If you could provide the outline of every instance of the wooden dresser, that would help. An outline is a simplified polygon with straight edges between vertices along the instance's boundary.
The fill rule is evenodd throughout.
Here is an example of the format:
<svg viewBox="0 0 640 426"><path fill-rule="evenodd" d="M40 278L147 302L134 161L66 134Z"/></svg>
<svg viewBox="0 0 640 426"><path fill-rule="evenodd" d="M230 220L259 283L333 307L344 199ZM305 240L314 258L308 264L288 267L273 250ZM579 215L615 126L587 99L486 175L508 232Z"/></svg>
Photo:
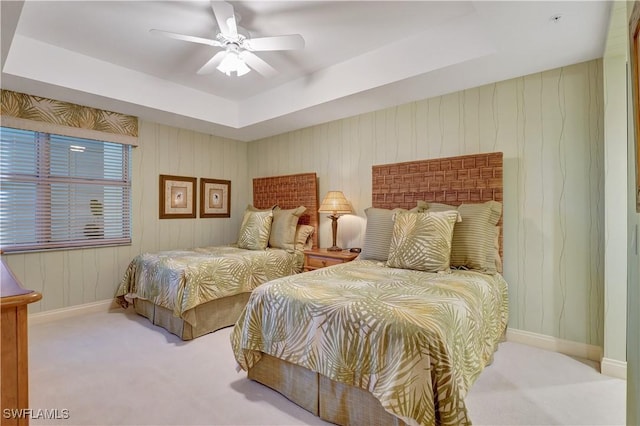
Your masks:
<svg viewBox="0 0 640 426"><path fill-rule="evenodd" d="M1 328L1 357L0 396L1 403L0 420L0 425L29 425L29 419L24 412L17 416L10 415L17 409L29 409L28 390L28 353L27 318L27 305L42 299L40 293L24 289L3 261L0 261L1 273L0 278L1 290L0 294L1 310L0 324Z"/></svg>

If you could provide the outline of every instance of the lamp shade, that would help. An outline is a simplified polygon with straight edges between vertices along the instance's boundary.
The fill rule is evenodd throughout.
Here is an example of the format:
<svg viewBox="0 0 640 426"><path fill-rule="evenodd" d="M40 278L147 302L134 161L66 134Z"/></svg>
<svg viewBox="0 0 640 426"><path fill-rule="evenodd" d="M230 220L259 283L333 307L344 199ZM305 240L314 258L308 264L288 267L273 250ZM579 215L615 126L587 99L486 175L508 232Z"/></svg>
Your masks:
<svg viewBox="0 0 640 426"><path fill-rule="evenodd" d="M353 213L352 206L341 191L329 191L324 198L318 211L318 212L322 213L343 214L348 214Z"/></svg>

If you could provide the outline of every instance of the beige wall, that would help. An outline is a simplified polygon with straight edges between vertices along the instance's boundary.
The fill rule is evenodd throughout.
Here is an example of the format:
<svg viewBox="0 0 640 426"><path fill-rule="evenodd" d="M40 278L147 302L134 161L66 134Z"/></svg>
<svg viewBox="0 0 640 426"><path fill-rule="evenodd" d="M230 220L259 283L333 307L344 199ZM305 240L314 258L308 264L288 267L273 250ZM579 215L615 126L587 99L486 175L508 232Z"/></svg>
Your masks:
<svg viewBox="0 0 640 426"><path fill-rule="evenodd" d="M604 266L603 91L602 60L596 60L353 117L249 143L248 162L251 177L303 172L317 172L321 199L328 190L342 190L355 207L358 216L344 216L339 220L338 245L349 247L363 245L364 209L371 204L371 165L493 151L504 151L504 176L505 276L510 285L510 327L593 345L603 346ZM330 245L330 221L321 216L320 240L323 247Z"/></svg>
<svg viewBox="0 0 640 426"><path fill-rule="evenodd" d="M357 215L340 218L339 244L350 247L363 245L364 209L371 204L371 165L480 152L501 151L505 153L505 276L510 284L511 327L593 345L603 346L604 272L604 218L602 61L596 60L383 110L296 131L247 144L141 121L140 145L133 153L133 245L124 247L7 255L6 260L25 286L43 293L43 300L31 306L31 313L110 299L128 263L138 252L234 242L241 212L251 200L251 177L316 171L319 177L320 198L330 189L343 190L356 209ZM158 220L158 174L171 174L232 180L232 219L210 219ZM321 246L330 245L330 221L322 216L320 232Z"/></svg>
<svg viewBox="0 0 640 426"><path fill-rule="evenodd" d="M627 259L625 255L627 243L627 220L622 220L627 209L627 134L627 95L626 72L627 52L626 37L626 12L625 3L618 2L613 5L603 63L604 85L604 106L605 146L604 155L605 203L605 275L604 324L605 328L603 373L617 375L610 368L609 361L614 360L614 364L626 362L627 280Z"/></svg>
<svg viewBox="0 0 640 426"><path fill-rule="evenodd" d="M250 201L250 189L246 170L247 144L199 133L140 121L139 147L132 149L132 246L3 255L7 263L25 287L43 293L42 300L29 306L31 313L68 307L112 298L130 260L139 252L222 244L234 242L241 213ZM231 198L232 218L186 219L158 219L159 200L158 196L159 174L163 174L231 180Z"/></svg>
<svg viewBox="0 0 640 426"><path fill-rule="evenodd" d="M628 200L628 247L627 254L628 258L627 281L627 381L627 425L640 425L640 285L640 214L635 209L636 177L635 151L636 147L633 132L631 108L629 108L629 128L631 136L628 140Z"/></svg>
<svg viewBox="0 0 640 426"><path fill-rule="evenodd" d="M640 214L635 207L635 197L637 189L636 182L636 169L639 165L635 163L637 145L636 140L636 134L634 127L633 108L630 103L628 107L628 128L630 137L628 139L628 176L627 180L628 196L628 249L627 254L628 258L627 283L628 310L627 323L627 425L640 425L640 279ZM627 6L627 18L630 18L635 2L628 1ZM632 99L631 84L629 78L627 89L628 99ZM637 127L640 123L635 123Z"/></svg>

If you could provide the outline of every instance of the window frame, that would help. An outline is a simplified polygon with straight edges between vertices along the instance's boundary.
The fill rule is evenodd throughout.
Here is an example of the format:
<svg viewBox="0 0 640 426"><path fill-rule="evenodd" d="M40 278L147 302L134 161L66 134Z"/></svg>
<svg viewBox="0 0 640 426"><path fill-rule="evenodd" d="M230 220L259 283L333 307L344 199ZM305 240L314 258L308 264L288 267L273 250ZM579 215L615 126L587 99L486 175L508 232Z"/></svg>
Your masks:
<svg viewBox="0 0 640 426"><path fill-rule="evenodd" d="M0 126L0 132L11 131L27 132L33 135L36 168L33 174L25 173L21 171L13 172L5 167L0 168L0 194L4 184L15 183L36 183L34 203L35 216L32 227L35 236L34 241L6 242L0 234L0 249L4 253L32 252L131 245L132 240L131 236L132 200L131 164L132 146L115 142L67 136L54 133ZM121 208L111 217L116 217L115 236L106 236L104 222L101 237L88 233L85 222L84 236L80 237L76 227L79 223L72 204L67 205L68 213L61 216L70 230L62 235L67 238L55 238L53 220L55 209L53 205L53 187L57 184L65 184L70 186L68 190L72 194L78 187L100 189L105 195L107 189L121 188L122 204L110 203ZM122 154L121 163L115 162L115 171L120 169L122 174L117 179L74 176L69 164L66 175L52 174L52 140L59 137L66 141L77 141L79 145L89 143L102 148L102 163L104 167L113 158L117 158L118 154L108 159L105 152L118 146ZM0 233L7 232L1 229L7 225L1 217L3 213L7 214L0 204ZM104 197L99 203L101 209L105 202ZM103 221L105 215L102 209L100 215ZM55 213L55 220L59 219L59 213ZM92 200L88 209L93 210Z"/></svg>

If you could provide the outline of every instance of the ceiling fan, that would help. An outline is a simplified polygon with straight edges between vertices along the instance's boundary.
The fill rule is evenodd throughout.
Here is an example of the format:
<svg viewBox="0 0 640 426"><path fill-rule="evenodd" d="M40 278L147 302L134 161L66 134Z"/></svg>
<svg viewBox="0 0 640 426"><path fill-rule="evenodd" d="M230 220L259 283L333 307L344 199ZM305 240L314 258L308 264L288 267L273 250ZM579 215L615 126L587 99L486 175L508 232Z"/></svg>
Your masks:
<svg viewBox="0 0 640 426"><path fill-rule="evenodd" d="M295 34L267 37L251 38L247 31L238 26L233 6L227 2L212 0L211 7L218 25L219 31L214 39L210 39L187 35L156 29L151 29L149 32L180 40L203 44L224 49L216 54L196 72L200 74L211 73L216 69L230 76L234 71L239 76L245 75L252 69L266 77L271 77L277 74L276 70L253 52L260 51L292 50L304 48L305 42L300 34Z"/></svg>

